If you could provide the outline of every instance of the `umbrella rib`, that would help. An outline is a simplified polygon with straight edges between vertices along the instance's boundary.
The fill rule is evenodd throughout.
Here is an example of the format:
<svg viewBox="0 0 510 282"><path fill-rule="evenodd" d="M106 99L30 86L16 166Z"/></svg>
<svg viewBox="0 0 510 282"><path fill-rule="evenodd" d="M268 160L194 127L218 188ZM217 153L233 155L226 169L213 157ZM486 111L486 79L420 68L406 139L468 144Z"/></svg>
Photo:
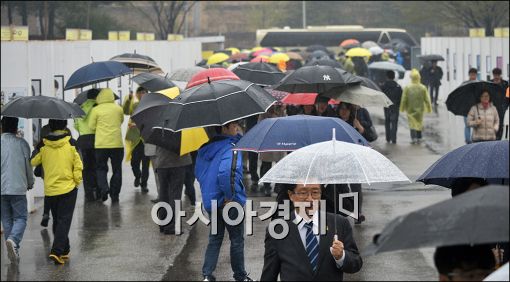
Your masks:
<svg viewBox="0 0 510 282"><path fill-rule="evenodd" d="M368 185L370 185L370 182L365 171L365 170L356 154L352 154L358 163L360 167L363 172L363 176L364 175Z"/></svg>
<svg viewBox="0 0 510 282"><path fill-rule="evenodd" d="M321 150L317 150L314 154L314 155L311 162L310 163L307 173L304 184L305 187L308 181L308 178L310 174L311 170L311 168L320 151Z"/></svg>

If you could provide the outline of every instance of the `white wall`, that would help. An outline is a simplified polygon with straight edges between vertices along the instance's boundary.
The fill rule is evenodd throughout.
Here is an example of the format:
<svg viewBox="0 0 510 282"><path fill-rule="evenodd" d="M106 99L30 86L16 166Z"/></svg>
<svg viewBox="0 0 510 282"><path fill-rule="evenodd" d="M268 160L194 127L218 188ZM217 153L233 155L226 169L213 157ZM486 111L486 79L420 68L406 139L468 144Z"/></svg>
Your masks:
<svg viewBox="0 0 510 282"><path fill-rule="evenodd" d="M96 40L92 41L29 41L23 42L1 41L1 84L2 90L9 88L25 88L27 95L31 95L31 79L41 79L41 94L47 96L55 96L54 83L54 75L64 75L64 84L59 86L62 88L74 71L92 62L92 57L95 62L108 60L113 57L125 53L133 53L136 49L136 53L149 56L155 60L166 74L178 68L193 66L201 60L201 43L197 41L118 41ZM111 80L108 85L117 94L121 93L124 98L129 92L129 75L121 78ZM35 187L29 194L29 210L33 210L33 196L44 196L42 180L38 177ZM32 121L25 121L25 137L32 146ZM81 89L64 91L65 100L71 102ZM73 135L76 139L79 135L74 129L72 120L68 120ZM126 133L127 121L126 117L123 127L123 133ZM106 87L107 83L103 82L98 86ZM122 87L117 87L120 79ZM46 124L48 120L43 120L42 125ZM132 89L136 89L136 85L131 85ZM62 99L62 93L56 96Z"/></svg>
<svg viewBox="0 0 510 282"><path fill-rule="evenodd" d="M422 55L429 54L440 54L446 59L437 63L443 70L444 74L438 97L439 103L444 103L448 95L464 81L468 79L468 69L472 67L479 69L479 79L486 80L488 75L492 78L492 69L497 66L497 58L500 57L502 62L501 66L503 79L508 80L509 78L508 68L509 64L509 39L489 37L483 38L455 37L425 37L421 39L421 51ZM448 116L445 120L449 125L444 127L442 136L446 136L445 144L450 148L458 147L464 144L464 125L463 118L448 112ZM454 77L454 70L457 71Z"/></svg>

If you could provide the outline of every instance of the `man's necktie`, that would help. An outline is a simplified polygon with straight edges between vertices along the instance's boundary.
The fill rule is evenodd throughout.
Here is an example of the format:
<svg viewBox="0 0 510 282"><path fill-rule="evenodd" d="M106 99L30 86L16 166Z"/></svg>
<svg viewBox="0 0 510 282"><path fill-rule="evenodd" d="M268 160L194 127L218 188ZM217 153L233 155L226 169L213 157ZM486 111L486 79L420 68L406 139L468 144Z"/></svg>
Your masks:
<svg viewBox="0 0 510 282"><path fill-rule="evenodd" d="M313 222L308 222L310 223L305 223L304 227L305 226L307 230L306 235L306 248L305 248L311 264L313 272L317 271L318 262L319 246L318 241L316 237L313 232Z"/></svg>

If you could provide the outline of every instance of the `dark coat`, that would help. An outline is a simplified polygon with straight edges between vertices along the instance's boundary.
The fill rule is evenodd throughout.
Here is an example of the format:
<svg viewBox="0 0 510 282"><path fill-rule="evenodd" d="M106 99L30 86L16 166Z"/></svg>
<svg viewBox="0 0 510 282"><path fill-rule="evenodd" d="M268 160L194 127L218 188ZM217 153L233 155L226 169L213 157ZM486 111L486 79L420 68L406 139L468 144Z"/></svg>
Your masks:
<svg viewBox="0 0 510 282"><path fill-rule="evenodd" d="M390 106L390 108L394 108L398 111L400 107L400 103L403 91L401 87L398 83L393 80L387 80L383 85L381 89L392 102L394 104Z"/></svg>
<svg viewBox="0 0 510 282"><path fill-rule="evenodd" d="M435 68L431 67L426 70L427 75L428 79L429 85L433 86L437 86L441 85L441 80L443 76L443 72L441 67L437 66Z"/></svg>
<svg viewBox="0 0 510 282"><path fill-rule="evenodd" d="M288 225L289 229L288 235L283 239L277 240L271 237L266 230L264 264L260 281L276 281L280 274L280 281L343 281L343 273L356 273L362 268L362 260L352 234L352 229L348 220L339 215L326 213L327 217L326 219L327 229L325 235L320 235L319 248L318 269L314 274L304 246L300 237L297 225L291 221L286 221ZM335 231L334 223L335 219L338 230L338 240L342 241L344 245L345 259L342 268L338 268L334 259L330 252L330 248L332 244ZM277 225L275 229L278 233L282 232L282 225ZM291 220L295 217L293 212L291 212Z"/></svg>

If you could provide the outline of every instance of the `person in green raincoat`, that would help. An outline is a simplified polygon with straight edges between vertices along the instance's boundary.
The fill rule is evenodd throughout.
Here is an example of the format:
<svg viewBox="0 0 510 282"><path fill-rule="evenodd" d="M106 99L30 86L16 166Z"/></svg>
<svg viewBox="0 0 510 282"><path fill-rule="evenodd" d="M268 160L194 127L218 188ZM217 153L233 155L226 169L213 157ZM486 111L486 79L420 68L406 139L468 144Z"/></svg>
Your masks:
<svg viewBox="0 0 510 282"><path fill-rule="evenodd" d="M128 123L128 129L125 136L127 153L126 161L130 160L133 173L135 177L134 186L136 187L141 186L141 190L144 194L148 192L147 183L149 175L149 169L150 157L144 155L144 144L139 130L134 122L130 119ZM132 92L124 102L123 109L125 115L132 115L142 97L148 92L142 87L137 87L136 93L137 101L134 101ZM140 163L142 167L140 171Z"/></svg>
<svg viewBox="0 0 510 282"><path fill-rule="evenodd" d="M423 124L423 114L432 112L432 108L430 99L427 88L421 83L421 78L418 70L414 69L410 73L411 84L404 88L400 108L400 112L407 112L407 116L412 140L411 144L421 144Z"/></svg>

